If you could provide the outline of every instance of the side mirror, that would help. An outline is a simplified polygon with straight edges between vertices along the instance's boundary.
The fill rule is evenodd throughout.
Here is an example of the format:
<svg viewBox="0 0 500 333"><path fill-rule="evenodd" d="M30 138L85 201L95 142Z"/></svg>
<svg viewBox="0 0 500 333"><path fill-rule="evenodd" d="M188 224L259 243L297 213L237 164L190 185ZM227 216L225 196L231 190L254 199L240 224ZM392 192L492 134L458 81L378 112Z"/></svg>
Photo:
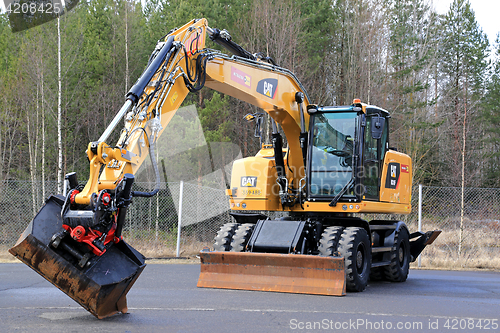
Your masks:
<svg viewBox="0 0 500 333"><path fill-rule="evenodd" d="M383 132L385 124L385 118L384 118L379 115L377 115L372 117L371 126L371 130L372 138L375 139L381 139Z"/></svg>

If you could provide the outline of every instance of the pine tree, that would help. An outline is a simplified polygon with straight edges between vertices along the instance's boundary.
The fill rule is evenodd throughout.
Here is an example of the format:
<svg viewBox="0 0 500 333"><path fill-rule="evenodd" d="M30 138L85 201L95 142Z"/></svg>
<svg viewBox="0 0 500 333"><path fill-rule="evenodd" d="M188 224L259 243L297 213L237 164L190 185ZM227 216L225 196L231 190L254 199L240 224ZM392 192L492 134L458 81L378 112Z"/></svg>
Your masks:
<svg viewBox="0 0 500 333"><path fill-rule="evenodd" d="M433 129L441 123L428 113L434 102L434 96L430 93L432 76L436 62L436 52L438 44L437 17L422 0L405 1L401 0L388 1L389 6L386 16L388 20L389 37L388 51L389 71L386 83L387 107L392 113L391 128L394 130L391 137L392 145L409 154L413 161L413 170L414 180L417 184L424 180L432 181L432 167L431 163L432 155L436 147L436 133Z"/></svg>
<svg viewBox="0 0 500 333"><path fill-rule="evenodd" d="M482 119L485 125L484 148L484 158L486 161L486 171L484 174L484 185L490 187L500 187L500 34L496 37L495 54L495 58L492 67L492 72L487 85L487 90L482 107Z"/></svg>
<svg viewBox="0 0 500 333"><path fill-rule="evenodd" d="M449 130L441 148L441 157L446 162L445 167L441 176L445 184L457 186L464 182L466 186L476 185L480 175L480 165L474 164L478 157L473 155L479 148L480 138L478 128L473 128L477 123L479 102L483 95L486 75L488 51L488 39L476 22L474 13L467 0L454 0L448 12L444 17L442 27L443 34L439 57L442 84L441 115L445 120L445 127Z"/></svg>

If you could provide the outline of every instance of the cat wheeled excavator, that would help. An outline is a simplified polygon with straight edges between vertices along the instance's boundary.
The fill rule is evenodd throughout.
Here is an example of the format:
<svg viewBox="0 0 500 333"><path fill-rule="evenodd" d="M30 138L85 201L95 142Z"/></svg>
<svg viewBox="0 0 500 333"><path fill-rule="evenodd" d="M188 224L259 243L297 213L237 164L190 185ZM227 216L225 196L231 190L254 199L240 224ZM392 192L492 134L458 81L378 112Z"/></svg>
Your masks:
<svg viewBox="0 0 500 333"><path fill-rule="evenodd" d="M408 214L411 210L412 167L410 157L389 147L389 113L381 108L364 104L359 99L347 106L320 106L312 104L304 88L292 72L278 66L272 59L250 53L232 41L227 31L209 28L206 19L197 19L169 32L157 45L144 72L127 94L125 103L101 137L88 145L86 153L90 163L90 175L86 184L80 184L75 173L66 174L66 193L50 196L10 252L99 318L127 311L126 294L145 267L145 258L123 240L122 233L127 211L134 197L150 197L158 192L160 179L154 151L155 143L189 92L195 92L205 86L257 106L270 115L272 129L271 145L264 145L256 156L235 161L227 195L235 222L223 225L215 238L214 251L200 251L201 271L197 286L332 295L344 295L346 290L363 291L370 277L399 281L406 280L410 264L428 244L432 243L440 231L410 233L404 222L389 220L365 221L357 213ZM133 191L134 175L149 153L158 184L152 192ZM232 55L205 48L205 38L207 34L211 40L229 50ZM116 144L110 145L106 142L120 122L125 122ZM248 114L245 119L261 124L261 114ZM269 212L280 212L282 217L271 219ZM288 142L284 148L282 133Z"/></svg>

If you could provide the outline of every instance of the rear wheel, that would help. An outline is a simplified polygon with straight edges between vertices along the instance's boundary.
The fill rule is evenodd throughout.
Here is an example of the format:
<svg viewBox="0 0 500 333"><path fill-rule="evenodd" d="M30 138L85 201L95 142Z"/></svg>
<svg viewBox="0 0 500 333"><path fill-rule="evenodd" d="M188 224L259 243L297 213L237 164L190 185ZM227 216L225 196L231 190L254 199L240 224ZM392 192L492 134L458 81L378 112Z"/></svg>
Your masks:
<svg viewBox="0 0 500 333"><path fill-rule="evenodd" d="M332 226L324 229L319 243L320 243L318 250L322 256L334 256L337 251L339 241L342 234L343 228L338 226Z"/></svg>
<svg viewBox="0 0 500 333"><path fill-rule="evenodd" d="M369 238L365 229L356 227L349 227L344 229L338 245L338 251L345 259L347 290L360 292L366 288L370 274L371 260L371 254Z"/></svg>
<svg viewBox="0 0 500 333"><path fill-rule="evenodd" d="M230 250L230 246L233 239L234 234L236 230L240 225L241 224L235 223L225 223L220 229L217 233L216 237L214 239L214 250L217 251L228 251Z"/></svg>
<svg viewBox="0 0 500 333"><path fill-rule="evenodd" d="M391 262L389 266L386 266L384 272L386 277L389 281L396 282L402 282L406 281L409 271L409 266L411 259L410 251L409 236L408 231L404 228L403 228L396 232L395 239L392 251L391 252Z"/></svg>
<svg viewBox="0 0 500 333"><path fill-rule="evenodd" d="M230 251L235 252L242 252L244 251L247 244L252 233L253 229L255 225L250 223L246 223L241 225L236 229L233 238L230 244Z"/></svg>

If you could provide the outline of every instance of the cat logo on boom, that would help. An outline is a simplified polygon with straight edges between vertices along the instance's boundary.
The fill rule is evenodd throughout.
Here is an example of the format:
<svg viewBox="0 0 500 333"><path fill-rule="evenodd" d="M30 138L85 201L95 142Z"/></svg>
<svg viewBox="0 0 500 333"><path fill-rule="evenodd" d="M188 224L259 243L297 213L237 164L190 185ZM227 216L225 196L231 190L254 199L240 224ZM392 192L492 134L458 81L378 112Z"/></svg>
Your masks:
<svg viewBox="0 0 500 333"><path fill-rule="evenodd" d="M257 87L257 92L272 99L274 99L275 98L278 84L278 80L276 79L266 79L259 81Z"/></svg>

